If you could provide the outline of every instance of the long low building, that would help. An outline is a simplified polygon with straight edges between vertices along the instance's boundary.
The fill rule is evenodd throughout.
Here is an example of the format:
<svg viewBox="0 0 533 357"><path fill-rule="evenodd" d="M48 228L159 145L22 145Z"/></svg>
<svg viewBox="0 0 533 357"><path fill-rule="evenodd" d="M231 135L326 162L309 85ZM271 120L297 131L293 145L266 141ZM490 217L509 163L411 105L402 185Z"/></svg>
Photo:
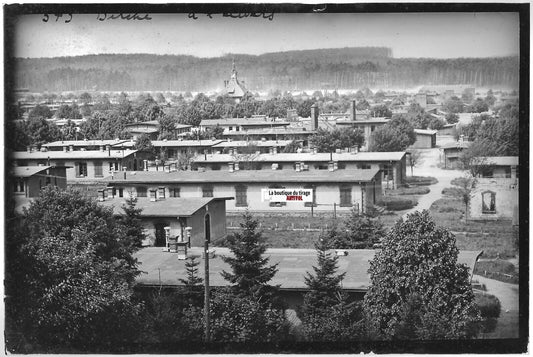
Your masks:
<svg viewBox="0 0 533 357"><path fill-rule="evenodd" d="M304 278L307 272L313 272L313 268L316 264L316 249L286 249L267 249L264 255L270 258L269 264L278 264L278 271L269 284L278 285L283 296L290 304L301 298L301 294L308 290ZM186 279L185 260L178 260L176 254L164 252L157 248L145 248L137 252L135 256L139 262L139 269L143 272L137 279L137 285L144 287L165 287L169 288L184 285L179 279ZM342 282L343 291L362 295L370 288L369 263L375 256L375 250L362 250L339 250L339 273L346 273ZM210 247L209 274L210 285L214 287L228 286L229 284L221 275L221 271L231 271L231 267L222 260L222 256L232 256L228 248ZM471 276L482 251L460 251L458 257L458 263L466 265ZM203 260L204 256L200 248L193 248L188 251L189 256L195 256ZM198 267L198 276L204 276L203 262Z"/></svg>
<svg viewBox="0 0 533 357"><path fill-rule="evenodd" d="M406 175L406 152L386 152L318 153L277 153L273 152L269 154L254 153L242 154L219 154L199 156L194 159L194 166L199 170L215 171L220 170L232 171L237 170L260 170L305 171L350 170L373 170L377 169L382 171L382 178L387 181L391 181L394 188L403 185Z"/></svg>
<svg viewBox="0 0 533 357"><path fill-rule="evenodd" d="M110 172L122 171L123 169L132 170L142 170L144 166L144 154L135 150L123 149L125 150L108 148L108 150L79 150L71 151L67 149L66 151L26 151L14 152L10 155L16 166L58 166L71 167L67 172L67 181L93 180L99 180L109 176Z"/></svg>
<svg viewBox="0 0 533 357"><path fill-rule="evenodd" d="M108 186L108 197L128 197L132 195L139 197L150 197L155 200L162 198L171 200L176 197L194 198L203 197L235 197L235 201L228 201L227 210L238 211L249 209L253 211L309 211L311 208L318 211L349 210L353 207L365 212L368 207L375 204L380 200L382 193L381 171L377 169L366 170L306 171L282 171L278 170L262 171L243 170L223 173L216 171L189 171L157 172L153 171L135 172L123 172L106 179ZM272 198L265 198L265 191L277 189L288 191L313 190L309 199L297 198L283 202L277 201Z"/></svg>

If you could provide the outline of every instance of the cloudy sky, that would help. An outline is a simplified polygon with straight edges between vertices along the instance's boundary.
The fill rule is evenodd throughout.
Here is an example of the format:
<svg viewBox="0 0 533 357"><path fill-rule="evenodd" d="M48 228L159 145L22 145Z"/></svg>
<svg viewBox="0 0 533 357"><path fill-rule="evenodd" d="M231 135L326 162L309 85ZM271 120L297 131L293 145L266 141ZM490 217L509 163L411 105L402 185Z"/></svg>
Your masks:
<svg viewBox="0 0 533 357"><path fill-rule="evenodd" d="M97 14L87 15L75 14L69 24L60 19L56 22L54 16L44 23L42 15L25 15L18 18L15 29L15 56L20 57L49 57L107 53L131 53L184 54L202 57L212 57L230 53L259 54L269 52L306 49L367 46L384 46L392 48L394 57L422 57L445 58L519 55L519 19L517 13L408 13L386 14L274 14L273 20L258 18L235 19L214 15L212 20L203 14L196 20L188 18L187 14L151 14L151 21L97 20Z"/></svg>

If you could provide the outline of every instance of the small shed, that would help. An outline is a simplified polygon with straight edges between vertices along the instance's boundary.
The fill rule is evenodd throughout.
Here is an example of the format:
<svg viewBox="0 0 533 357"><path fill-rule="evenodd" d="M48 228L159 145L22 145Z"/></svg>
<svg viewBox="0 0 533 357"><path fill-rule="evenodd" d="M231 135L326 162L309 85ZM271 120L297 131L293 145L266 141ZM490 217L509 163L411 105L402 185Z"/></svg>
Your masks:
<svg viewBox="0 0 533 357"><path fill-rule="evenodd" d="M412 148L416 148L423 149L432 148L436 147L436 139L437 131L435 130L429 130L415 129L416 139L415 143L410 147Z"/></svg>

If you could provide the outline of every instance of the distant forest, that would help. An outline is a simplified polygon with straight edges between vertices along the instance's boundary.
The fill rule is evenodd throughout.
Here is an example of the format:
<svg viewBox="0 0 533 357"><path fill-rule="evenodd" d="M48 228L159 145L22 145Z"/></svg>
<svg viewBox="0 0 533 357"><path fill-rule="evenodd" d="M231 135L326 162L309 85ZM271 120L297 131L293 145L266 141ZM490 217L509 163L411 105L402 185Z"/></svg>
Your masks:
<svg viewBox="0 0 533 357"><path fill-rule="evenodd" d="M214 58L200 58L192 56L137 54L113 54L33 59L29 58L16 58L15 63L15 79L17 88L27 88L33 92L81 91L86 90L113 91L205 91L221 89L225 80L230 77L233 59L241 80L245 81L245 86L252 91L277 89L281 90L378 88L408 88L419 85L469 84L478 87L518 87L519 77L519 57L438 59L420 58L393 58L391 49L383 47L363 47L280 52L257 55L232 54Z"/></svg>

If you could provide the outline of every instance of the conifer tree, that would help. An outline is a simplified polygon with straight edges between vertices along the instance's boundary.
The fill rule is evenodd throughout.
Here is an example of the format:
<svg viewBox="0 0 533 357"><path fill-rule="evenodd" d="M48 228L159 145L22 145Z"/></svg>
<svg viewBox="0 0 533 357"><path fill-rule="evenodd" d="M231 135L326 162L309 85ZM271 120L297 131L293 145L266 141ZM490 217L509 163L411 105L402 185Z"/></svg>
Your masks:
<svg viewBox="0 0 533 357"><path fill-rule="evenodd" d="M200 262L196 260L196 256L189 256L186 261L185 265L187 273L187 279L179 279L183 284L189 287L193 287L202 284L203 280L202 278L198 276L198 266Z"/></svg>
<svg viewBox="0 0 533 357"><path fill-rule="evenodd" d="M126 236L130 238L130 243L132 247L139 248L142 246L142 242L146 237L144 233L144 228L141 222L140 216L143 208L136 208L137 199L134 195L130 194L126 200L126 204L122 205L122 207L124 214L120 217L119 221L125 228L125 232Z"/></svg>
<svg viewBox="0 0 533 357"><path fill-rule="evenodd" d="M266 245L260 231L256 231L259 223L258 220L254 219L251 213L247 211L243 216L243 223L240 224L242 231L229 236L227 240L229 248L233 254L233 257L223 257L224 262L228 263L232 269L232 273L224 271L221 273L224 278L231 283L238 292L245 294L260 294L271 287L267 284L277 272L277 264L268 266L269 258L263 256L266 250Z"/></svg>

